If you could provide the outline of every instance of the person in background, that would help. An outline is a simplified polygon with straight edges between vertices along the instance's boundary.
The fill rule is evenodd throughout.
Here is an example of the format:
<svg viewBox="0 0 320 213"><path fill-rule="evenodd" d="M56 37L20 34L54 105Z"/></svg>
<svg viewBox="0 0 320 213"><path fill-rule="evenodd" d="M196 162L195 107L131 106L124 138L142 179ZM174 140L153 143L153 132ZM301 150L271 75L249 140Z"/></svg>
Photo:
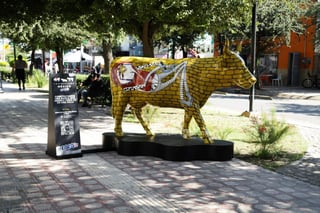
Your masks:
<svg viewBox="0 0 320 213"><path fill-rule="evenodd" d="M104 83L101 77L100 78L100 74L95 73L95 77L90 86L87 93L84 97L85 103L87 99L87 97L92 97L90 98L100 96L103 91L102 92L104 84Z"/></svg>
<svg viewBox="0 0 320 213"><path fill-rule="evenodd" d="M54 69L54 73L59 73L59 67L58 62L57 60L54 64L53 69Z"/></svg>
<svg viewBox="0 0 320 213"><path fill-rule="evenodd" d="M83 105L83 107L88 106L87 102L86 101L88 90L88 89L91 85L92 83L95 79L95 73L93 72L91 72L86 79L82 83L81 81L80 88L78 91L78 102L80 102L81 96L84 100L82 107Z"/></svg>
<svg viewBox="0 0 320 213"><path fill-rule="evenodd" d="M27 68L27 63L23 60L21 59L23 59L22 55L19 55L18 58L19 59L15 62L14 67L15 74L18 81L19 90L21 90L21 82L22 84L23 90L25 90L25 68Z"/></svg>
<svg viewBox="0 0 320 213"><path fill-rule="evenodd" d="M88 103L88 97L96 97L100 95L103 90L104 83L102 79L101 80L100 69L100 65L95 66L97 67L92 67L92 68L89 75L85 81L84 81L80 84L80 88L78 91L78 104L80 101L81 97L83 98L83 102L82 107L86 107L90 106Z"/></svg>

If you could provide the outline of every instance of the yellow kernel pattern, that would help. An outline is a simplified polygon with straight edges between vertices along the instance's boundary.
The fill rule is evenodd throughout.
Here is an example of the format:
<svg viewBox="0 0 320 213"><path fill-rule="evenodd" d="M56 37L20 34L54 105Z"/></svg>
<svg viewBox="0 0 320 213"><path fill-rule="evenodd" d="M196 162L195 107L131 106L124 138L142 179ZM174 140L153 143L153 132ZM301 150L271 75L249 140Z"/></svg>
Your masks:
<svg viewBox="0 0 320 213"><path fill-rule="evenodd" d="M164 107L183 108L186 114L183 126L183 131L187 130L192 116L196 121L201 131L204 143L212 143L208 134L202 117L200 113L200 109L206 102L214 90L234 86L239 86L245 88L249 88L255 83L255 79L238 56L228 50L223 56L212 58L188 58L173 60L175 59L164 59L140 57L122 57L114 59L111 64L111 86L113 102L112 105L112 112L115 119L115 131L116 135L123 135L121 125L123 114L128 103L132 108L137 109L135 112L147 134L151 134L149 127L141 118L139 109L148 104ZM186 66L185 70L186 76L186 86L182 87L181 81L183 80L181 72L172 84L161 90L155 92L151 91L130 90L125 91L118 81L115 70L117 65L126 63L130 64L138 70L142 70L147 73L157 68L161 64L167 66L180 64L186 61ZM172 78L171 74L164 78L163 83ZM190 105L186 105L181 100L181 96L184 101L189 101ZM192 100L188 100L188 94L191 96ZM157 73L161 73L161 69Z"/></svg>

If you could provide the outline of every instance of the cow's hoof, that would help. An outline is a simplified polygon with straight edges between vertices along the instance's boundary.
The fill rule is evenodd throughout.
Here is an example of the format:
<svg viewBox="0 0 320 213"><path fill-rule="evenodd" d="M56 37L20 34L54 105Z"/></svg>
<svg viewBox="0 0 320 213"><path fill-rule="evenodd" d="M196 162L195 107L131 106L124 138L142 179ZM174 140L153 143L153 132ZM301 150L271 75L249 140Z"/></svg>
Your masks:
<svg viewBox="0 0 320 213"><path fill-rule="evenodd" d="M146 134L148 136L155 136L155 134L150 131L147 131Z"/></svg>
<svg viewBox="0 0 320 213"><path fill-rule="evenodd" d="M185 139L190 139L190 137L191 139L190 134L188 129L183 129L182 132L182 137Z"/></svg>
<svg viewBox="0 0 320 213"><path fill-rule="evenodd" d="M190 139L191 138L190 135L183 135L181 136L185 139Z"/></svg>
<svg viewBox="0 0 320 213"><path fill-rule="evenodd" d="M214 141L208 138L204 139L203 140L204 144L213 144L214 142Z"/></svg>
<svg viewBox="0 0 320 213"><path fill-rule="evenodd" d="M121 131L115 131L115 136L120 137L124 136L123 135L123 132Z"/></svg>

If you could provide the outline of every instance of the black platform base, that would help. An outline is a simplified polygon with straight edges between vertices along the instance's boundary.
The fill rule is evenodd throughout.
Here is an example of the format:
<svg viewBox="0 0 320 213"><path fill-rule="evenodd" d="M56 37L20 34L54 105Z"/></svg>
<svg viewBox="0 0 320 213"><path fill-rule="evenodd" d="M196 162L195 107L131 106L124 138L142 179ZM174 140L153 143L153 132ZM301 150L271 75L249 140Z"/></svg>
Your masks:
<svg viewBox="0 0 320 213"><path fill-rule="evenodd" d="M58 156L54 153L50 153L47 149L46 151L46 154L49 156L58 160L65 159L73 158L82 157L82 153L72 154L60 156Z"/></svg>
<svg viewBox="0 0 320 213"><path fill-rule="evenodd" d="M203 144L202 139L195 137L188 139L183 139L181 135L175 134L159 134L153 137L149 137L144 134L128 133L121 137L116 137L114 133L103 133L103 150L106 151L116 150L120 155L133 156L152 156L161 158L165 160L176 161L208 160L211 161L227 161L233 159L233 142L221 140L215 140L213 144Z"/></svg>

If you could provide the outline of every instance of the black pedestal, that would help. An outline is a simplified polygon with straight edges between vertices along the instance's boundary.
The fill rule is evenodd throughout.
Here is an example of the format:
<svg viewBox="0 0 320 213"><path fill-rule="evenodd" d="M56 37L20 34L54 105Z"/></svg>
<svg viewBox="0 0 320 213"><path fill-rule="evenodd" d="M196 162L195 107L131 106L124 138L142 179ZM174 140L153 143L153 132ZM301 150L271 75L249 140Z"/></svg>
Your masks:
<svg viewBox="0 0 320 213"><path fill-rule="evenodd" d="M161 158L165 160L176 161L208 160L211 161L227 161L233 159L233 142L221 140L215 140L213 144L204 144L201 138L193 137L190 139L183 139L181 135L175 134L158 134L153 137L149 137L144 134L128 133L121 137L116 137L114 133L103 133L103 150L106 151L116 150L120 155L133 156L152 156Z"/></svg>

